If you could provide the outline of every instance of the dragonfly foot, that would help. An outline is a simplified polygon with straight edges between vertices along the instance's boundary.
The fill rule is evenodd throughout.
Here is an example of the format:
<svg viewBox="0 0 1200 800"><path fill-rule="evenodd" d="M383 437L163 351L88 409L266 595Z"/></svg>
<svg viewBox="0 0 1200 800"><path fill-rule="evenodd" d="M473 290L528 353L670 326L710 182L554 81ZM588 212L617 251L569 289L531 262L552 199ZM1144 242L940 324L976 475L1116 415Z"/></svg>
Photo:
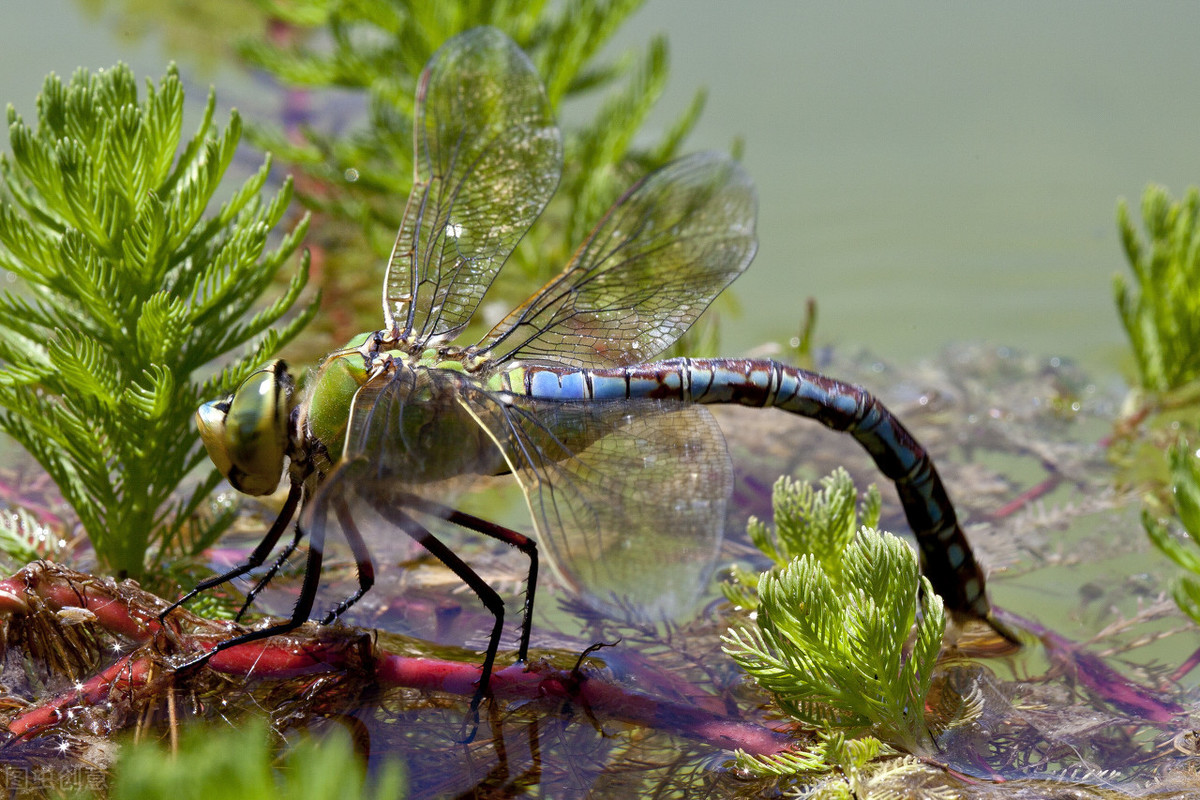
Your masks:
<svg viewBox="0 0 1200 800"><path fill-rule="evenodd" d="M584 660L593 653L607 647L616 647L622 640L618 638L611 643L605 642L598 642L591 645L581 652L571 672L572 676L577 680L584 677L581 672Z"/></svg>
<svg viewBox="0 0 1200 800"><path fill-rule="evenodd" d="M332 609L320 620L319 624L324 625L329 625L336 621L354 602L344 602Z"/></svg>
<svg viewBox="0 0 1200 800"><path fill-rule="evenodd" d="M166 618L174 611L181 608L189 600L199 593L199 589L196 589L183 595L169 605L157 615L157 620L160 624L165 622Z"/></svg>

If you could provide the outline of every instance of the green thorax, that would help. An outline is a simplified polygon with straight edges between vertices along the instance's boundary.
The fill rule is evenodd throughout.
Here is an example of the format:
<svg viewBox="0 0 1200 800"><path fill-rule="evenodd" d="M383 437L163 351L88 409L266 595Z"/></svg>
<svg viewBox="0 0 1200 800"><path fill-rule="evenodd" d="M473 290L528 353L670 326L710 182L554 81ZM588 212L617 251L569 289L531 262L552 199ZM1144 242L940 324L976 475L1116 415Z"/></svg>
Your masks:
<svg viewBox="0 0 1200 800"><path fill-rule="evenodd" d="M368 377L365 358L357 351L338 351L328 356L312 380L301 412L303 429L307 440L319 443L317 468L323 472L340 460L354 398ZM322 451L329 462L326 466L319 462L319 455Z"/></svg>
<svg viewBox="0 0 1200 800"><path fill-rule="evenodd" d="M416 355L402 349L375 350L371 334L362 334L328 356L311 380L301 413L301 423L316 470L325 474L347 455L366 455L383 473L395 473L412 482L423 482L481 471L496 471L497 445L486 434L469 402L463 403L473 389L485 388L467 373L463 360L444 350L428 349ZM354 440L366 428L386 441ZM365 426L365 414L393 416L386 424L376 420Z"/></svg>

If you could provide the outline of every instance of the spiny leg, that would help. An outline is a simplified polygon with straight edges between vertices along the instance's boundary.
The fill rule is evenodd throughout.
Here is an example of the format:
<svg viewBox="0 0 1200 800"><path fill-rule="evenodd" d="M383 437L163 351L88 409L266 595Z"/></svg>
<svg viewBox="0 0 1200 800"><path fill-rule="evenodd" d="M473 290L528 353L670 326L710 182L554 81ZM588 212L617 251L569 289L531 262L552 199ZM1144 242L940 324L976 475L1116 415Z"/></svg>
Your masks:
<svg viewBox="0 0 1200 800"><path fill-rule="evenodd" d="M360 599L373 585L375 580L374 565L368 548L352 518L349 508L341 497L332 500L335 512L342 527L344 535L354 555L359 586L357 590L342 601L322 619L322 625L331 623Z"/></svg>
<svg viewBox="0 0 1200 800"><path fill-rule="evenodd" d="M180 666L181 670L202 665L217 653L237 646L287 633L303 625L311 612L319 586L322 565L325 536L325 525L323 517L314 513L313 523L309 531L309 551L302 586L291 616L287 621L249 632L218 643L213 649Z"/></svg>
<svg viewBox="0 0 1200 800"><path fill-rule="evenodd" d="M450 549L419 522L396 507L373 498L370 503L377 511L450 569L471 588L495 619L481 671L480 681L470 704L470 711L473 717L478 718L478 708L483 698L488 692L491 674L500 643L503 628L504 604L501 596Z"/></svg>
<svg viewBox="0 0 1200 800"><path fill-rule="evenodd" d="M159 616L160 620L164 619L169 613L194 597L201 592L232 580L243 575L260 566L276 545L294 514L302 494L301 485L293 484L282 508L268 532L252 552L246 562L218 575L201 581L192 589L169 606ZM266 581L260 581L254 591L258 591ZM237 614L240 617L246 606ZM274 575L274 567L268 575ZM298 528L297 541L300 534Z"/></svg>
<svg viewBox="0 0 1200 800"><path fill-rule="evenodd" d="M233 619L239 622L255 599L274 577L296 550L304 536L304 531L298 521L294 527L294 534L292 540L285 546L266 572L247 593L244 602Z"/></svg>
<svg viewBox="0 0 1200 800"><path fill-rule="evenodd" d="M452 523L492 538L514 547L529 558L530 565L527 577L527 587L524 605L518 659L519 663L527 661L529 644L531 636L532 616L538 571L538 554L536 542L527 536L500 525L422 498L410 497L405 500L406 505L445 519Z"/></svg>

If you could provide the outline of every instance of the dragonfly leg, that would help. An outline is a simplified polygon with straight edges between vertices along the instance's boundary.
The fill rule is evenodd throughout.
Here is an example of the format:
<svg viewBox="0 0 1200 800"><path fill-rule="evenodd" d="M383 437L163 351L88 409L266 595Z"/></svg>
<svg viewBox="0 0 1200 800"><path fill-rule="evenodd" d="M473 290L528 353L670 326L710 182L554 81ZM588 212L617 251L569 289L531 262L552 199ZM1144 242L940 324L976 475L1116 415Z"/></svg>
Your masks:
<svg viewBox="0 0 1200 800"><path fill-rule="evenodd" d="M294 514L302 494L301 486L293 483L283 507L268 532L252 552L247 561L225 572L199 582L196 586L165 609L159 616L160 620L201 592L239 577L262 565L267 557L276 545ZM256 594L279 566L273 566L267 577L251 590ZM248 595L246 603L238 615L239 619L253 597ZM289 551L293 550L301 534L297 527L297 535Z"/></svg>
<svg viewBox="0 0 1200 800"><path fill-rule="evenodd" d="M248 632L221 642L212 649L178 667L179 671L203 665L216 653L241 645L287 633L301 626L307 621L315 600L320 581L325 537L325 521L318 515L314 515L314 521L309 532L309 549L303 581L297 600L290 618L286 621Z"/></svg>
<svg viewBox="0 0 1200 800"><path fill-rule="evenodd" d="M240 620L258 595L269 583L296 550L304 535L304 531L298 523L294 527L294 534L292 540L284 547L279 555L264 574L247 593L244 602L234 618L235 622Z"/></svg>
<svg viewBox="0 0 1200 800"><path fill-rule="evenodd" d="M322 619L322 624L330 624L354 604L373 586L375 578L373 561L368 548L356 526L345 501L341 497L333 499L334 509L355 559L356 570L358 578L358 589L342 601Z"/></svg>
<svg viewBox="0 0 1200 800"><path fill-rule="evenodd" d="M503 628L504 604L501 596L448 547L415 519L392 505L376 500L371 500L372 505L377 511L449 568L465 583L471 588L495 619L481 671L479 683L470 705L470 712L477 720L479 704L487 694L494 662L498 652Z"/></svg>
<svg viewBox="0 0 1200 800"><path fill-rule="evenodd" d="M520 643L518 653L518 662L528 661L528 652L531 635L532 619L539 563L536 542L528 537L499 525L460 511L453 511L447 516L447 520L463 527L496 539L516 548L528 557L530 563L527 575L525 600L523 605Z"/></svg>
<svg viewBox="0 0 1200 800"><path fill-rule="evenodd" d="M514 547L529 558L530 564L526 582L527 586L523 612L520 644L518 652L518 661L523 663L528 660L528 651L531 634L532 616L539 564L537 546L534 540L522 534L487 520L420 498L413 497L406 501L423 511L443 518L459 526L490 537Z"/></svg>

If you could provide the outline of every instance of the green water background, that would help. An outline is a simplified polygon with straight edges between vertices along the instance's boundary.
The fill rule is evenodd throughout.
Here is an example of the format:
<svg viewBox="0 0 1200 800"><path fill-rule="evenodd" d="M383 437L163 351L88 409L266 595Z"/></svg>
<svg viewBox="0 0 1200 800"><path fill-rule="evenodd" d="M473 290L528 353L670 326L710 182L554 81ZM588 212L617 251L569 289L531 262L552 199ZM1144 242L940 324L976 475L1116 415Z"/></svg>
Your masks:
<svg viewBox="0 0 1200 800"><path fill-rule="evenodd" d="M1193 3L1132 4L1105 2L1038 4L722 2L718 0L652 0L623 29L612 49L644 46L651 34L664 33L671 44L671 83L646 133L649 138L681 112L697 87L709 88L709 104L687 148L726 147L737 136L745 142L745 160L760 188L760 255L736 289L744 314L722 323L723 351L737 355L767 340L785 341L796 332L807 296L820 302L819 343L867 350L884 360L902 364L937 352L946 342L982 339L1043 354L1070 357L1099 372L1116 372L1124 342L1111 303L1110 276L1124 267L1113 220L1118 195L1137 200L1147 180L1166 183L1178 194L1200 178L1200 104L1196 101L1200 56L1193 34L1200 29L1200 6ZM197 66L192 54L172 51L153 22L109 12L84 14L71 0L7 0L0 35L0 96L30 119L43 74L128 61L140 76L159 76L168 60L176 59L193 88L216 83L223 106L254 95L253 79L227 66Z"/></svg>

